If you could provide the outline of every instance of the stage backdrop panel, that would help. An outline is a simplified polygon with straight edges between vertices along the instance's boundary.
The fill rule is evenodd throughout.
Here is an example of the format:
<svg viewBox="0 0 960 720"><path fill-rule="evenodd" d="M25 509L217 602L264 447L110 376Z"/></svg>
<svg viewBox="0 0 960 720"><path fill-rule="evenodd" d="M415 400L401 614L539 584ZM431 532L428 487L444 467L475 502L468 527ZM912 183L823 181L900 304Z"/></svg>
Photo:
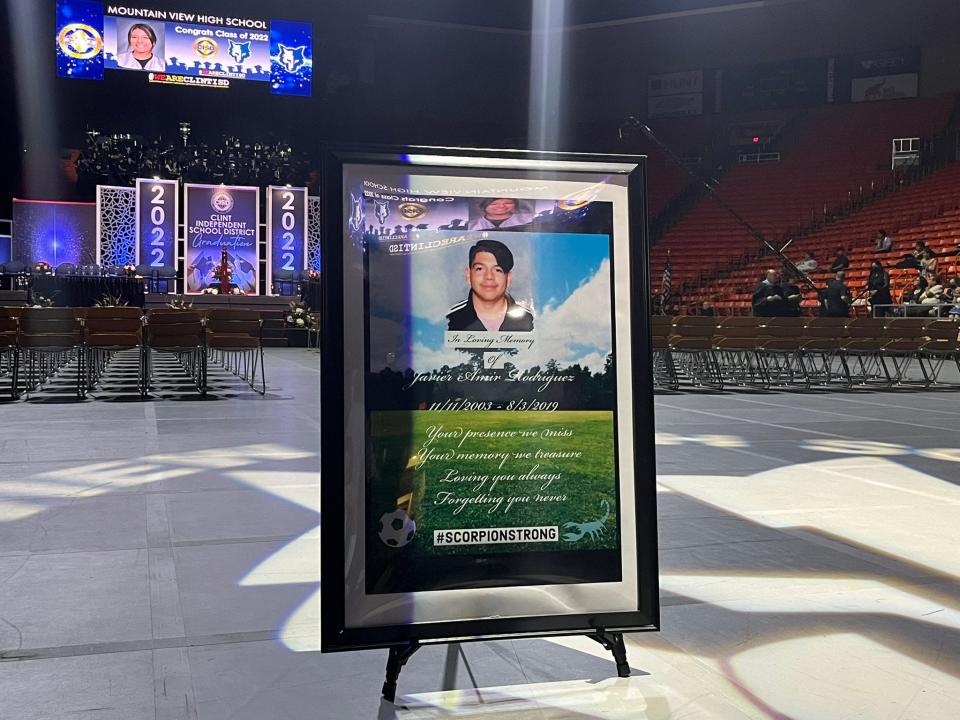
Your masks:
<svg viewBox="0 0 960 720"><path fill-rule="evenodd" d="M213 274L220 262L222 249L226 249L228 262L233 271L233 281L245 295L256 295L259 291L258 227L259 223L259 187L185 184L184 190L186 236L184 265L185 269L185 287L188 294L200 293L207 287L220 287Z"/></svg>
<svg viewBox="0 0 960 720"><path fill-rule="evenodd" d="M306 266L306 242L308 221L307 214L307 188L302 188L270 186L267 190L267 285L269 292L274 274L278 271L303 271Z"/></svg>
<svg viewBox="0 0 960 720"><path fill-rule="evenodd" d="M322 226L322 201L320 197L308 197L307 201L308 207L307 256L307 267L320 272L321 270L321 248Z"/></svg>
<svg viewBox="0 0 960 720"><path fill-rule="evenodd" d="M178 217L178 181L139 178L136 182L136 202L137 264L146 264L153 268L176 266L176 241Z"/></svg>
<svg viewBox="0 0 960 720"><path fill-rule="evenodd" d="M25 200L13 199L13 258L31 265L44 260L55 268L61 263L92 264L96 263L96 203L84 203Z"/></svg>
<svg viewBox="0 0 960 720"><path fill-rule="evenodd" d="M110 186L97 186L96 206L97 220L97 264L107 266L121 266L131 263L136 264L137 260L135 233L135 192L133 188Z"/></svg>
<svg viewBox="0 0 960 720"><path fill-rule="evenodd" d="M0 235L0 264L3 264L11 260L11 236L7 235Z"/></svg>
<svg viewBox="0 0 960 720"><path fill-rule="evenodd" d="M398 150L394 152L330 152L323 158L325 205L322 362L329 381L321 387L323 472L335 481L322 485L322 648L326 651L462 638L655 628L658 623L652 404L642 158L459 150Z"/></svg>

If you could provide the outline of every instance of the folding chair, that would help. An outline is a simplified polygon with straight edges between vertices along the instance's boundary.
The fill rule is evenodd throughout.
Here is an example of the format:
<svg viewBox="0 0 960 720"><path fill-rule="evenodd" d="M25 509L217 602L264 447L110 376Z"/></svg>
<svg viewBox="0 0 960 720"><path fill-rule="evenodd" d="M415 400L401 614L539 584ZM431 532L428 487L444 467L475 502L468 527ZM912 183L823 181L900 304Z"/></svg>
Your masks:
<svg viewBox="0 0 960 720"><path fill-rule="evenodd" d="M852 320L846 330L847 338L842 344L842 352L847 361L851 384L871 385L879 384L889 387L894 383L885 359L885 350L889 342L885 329L888 321L882 318L863 317Z"/></svg>
<svg viewBox="0 0 960 720"><path fill-rule="evenodd" d="M926 367L918 363L923 379L909 376L909 372L914 362L919 361L921 348L927 342L926 327L933 321L928 318L897 318L888 322L885 329L885 334L888 340L887 344L884 349L884 356L890 359L896 373L894 383L901 386L907 384L929 386L930 380L926 375Z"/></svg>
<svg viewBox="0 0 960 720"><path fill-rule="evenodd" d="M147 317L147 343L145 363L147 391L152 388L153 378L153 369L152 356L154 352L174 354L203 397L206 393L206 355L204 326L201 313L191 310L159 309L150 311Z"/></svg>
<svg viewBox="0 0 960 720"><path fill-rule="evenodd" d="M960 325L956 320L946 319L932 321L925 328L927 339L922 345L917 359L928 386L941 384L939 378L942 369L947 361L952 361L960 374L960 340L958 336Z"/></svg>
<svg viewBox="0 0 960 720"><path fill-rule="evenodd" d="M694 386L705 386L723 390L723 380L713 348L713 338L716 327L716 321L713 317L695 316L681 316L675 318L672 331L668 343L669 351L680 371L689 378Z"/></svg>
<svg viewBox="0 0 960 720"><path fill-rule="evenodd" d="M206 345L210 358L243 379L253 389L261 394L265 394L265 376L261 326L262 322L258 311L233 309L211 309L206 315ZM261 388L257 390L256 383L258 361L260 370Z"/></svg>
<svg viewBox="0 0 960 720"><path fill-rule="evenodd" d="M145 350L143 340L143 311L138 307L93 307L86 310L84 321L84 345L86 353L87 379L87 389L94 389L114 353L124 350L133 349L138 350L138 370L137 387L141 396L145 396L147 390L145 360Z"/></svg>
<svg viewBox="0 0 960 720"><path fill-rule="evenodd" d="M19 323L19 351L26 355L27 384L30 389L41 387L46 380L60 371L66 364L75 359L77 363L76 394L81 400L85 395L85 386L83 382L84 360L82 349L82 319L83 309L73 308L23 308Z"/></svg>
<svg viewBox="0 0 960 720"><path fill-rule="evenodd" d="M10 396L14 399L18 398L19 364L18 342L19 324L19 312L13 309L0 307L0 376L10 376Z"/></svg>
<svg viewBox="0 0 960 720"><path fill-rule="evenodd" d="M763 366L763 370L768 386L791 387L800 383L809 390L810 382L801 354L801 339L808 318L787 317L767 318L764 329L765 336L758 344L758 356Z"/></svg>
<svg viewBox="0 0 960 720"><path fill-rule="evenodd" d="M763 342L766 338L763 318L735 316L723 319L715 331L713 348L725 386L728 383L739 385L768 387L769 383L760 354Z"/></svg>
<svg viewBox="0 0 960 720"><path fill-rule="evenodd" d="M679 380L669 346L669 337L672 332L673 316L655 315L651 317L654 387L674 391L679 389Z"/></svg>
<svg viewBox="0 0 960 720"><path fill-rule="evenodd" d="M841 350L843 343L847 340L846 326L852 321L848 318L812 318L804 330L800 346L801 356L809 384L830 385L839 378L850 388L852 381L846 359Z"/></svg>

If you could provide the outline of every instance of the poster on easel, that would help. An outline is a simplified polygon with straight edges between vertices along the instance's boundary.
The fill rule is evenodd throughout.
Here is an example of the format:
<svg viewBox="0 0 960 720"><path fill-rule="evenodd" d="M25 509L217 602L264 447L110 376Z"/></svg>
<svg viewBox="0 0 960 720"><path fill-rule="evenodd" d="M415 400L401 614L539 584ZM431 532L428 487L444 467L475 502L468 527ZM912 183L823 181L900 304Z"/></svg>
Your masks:
<svg viewBox="0 0 960 720"><path fill-rule="evenodd" d="M219 294L224 286L220 278L220 274L228 274L227 288L233 295L259 295L259 187L216 185L184 184L185 245L183 250L186 294L214 293Z"/></svg>
<svg viewBox="0 0 960 720"><path fill-rule="evenodd" d="M403 149L396 152L330 151L325 159L324 308L321 406L323 425L322 650L333 651L463 638L655 629L658 622L652 408L643 158Z"/></svg>

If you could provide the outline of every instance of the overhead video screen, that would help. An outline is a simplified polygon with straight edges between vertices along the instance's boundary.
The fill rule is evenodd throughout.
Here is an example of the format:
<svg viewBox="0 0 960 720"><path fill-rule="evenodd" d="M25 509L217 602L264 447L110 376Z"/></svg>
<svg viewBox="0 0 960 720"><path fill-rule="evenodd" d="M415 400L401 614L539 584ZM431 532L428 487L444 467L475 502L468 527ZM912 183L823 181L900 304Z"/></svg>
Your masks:
<svg viewBox="0 0 960 720"><path fill-rule="evenodd" d="M310 95L312 91L312 27L309 23L263 18L233 17L187 7L174 11L79 0L59 0L57 8L57 39L58 76L77 79L102 80L106 69L142 73L150 83L226 89L235 81L255 81L269 83L271 92L286 95Z"/></svg>

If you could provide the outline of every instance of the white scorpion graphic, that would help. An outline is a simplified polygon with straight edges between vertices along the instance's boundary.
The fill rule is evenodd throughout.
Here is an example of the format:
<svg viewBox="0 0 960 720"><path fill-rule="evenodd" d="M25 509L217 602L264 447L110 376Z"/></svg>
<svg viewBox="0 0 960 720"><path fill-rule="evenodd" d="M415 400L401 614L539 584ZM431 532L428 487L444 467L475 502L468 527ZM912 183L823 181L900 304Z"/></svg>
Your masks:
<svg viewBox="0 0 960 720"><path fill-rule="evenodd" d="M592 521L579 523L571 522L565 522L561 529L572 531L563 533L563 540L569 542L576 542L588 535L592 539L598 539L604 534L605 524L610 515L610 507L607 500L602 500L600 506L604 511L604 515L600 519Z"/></svg>

